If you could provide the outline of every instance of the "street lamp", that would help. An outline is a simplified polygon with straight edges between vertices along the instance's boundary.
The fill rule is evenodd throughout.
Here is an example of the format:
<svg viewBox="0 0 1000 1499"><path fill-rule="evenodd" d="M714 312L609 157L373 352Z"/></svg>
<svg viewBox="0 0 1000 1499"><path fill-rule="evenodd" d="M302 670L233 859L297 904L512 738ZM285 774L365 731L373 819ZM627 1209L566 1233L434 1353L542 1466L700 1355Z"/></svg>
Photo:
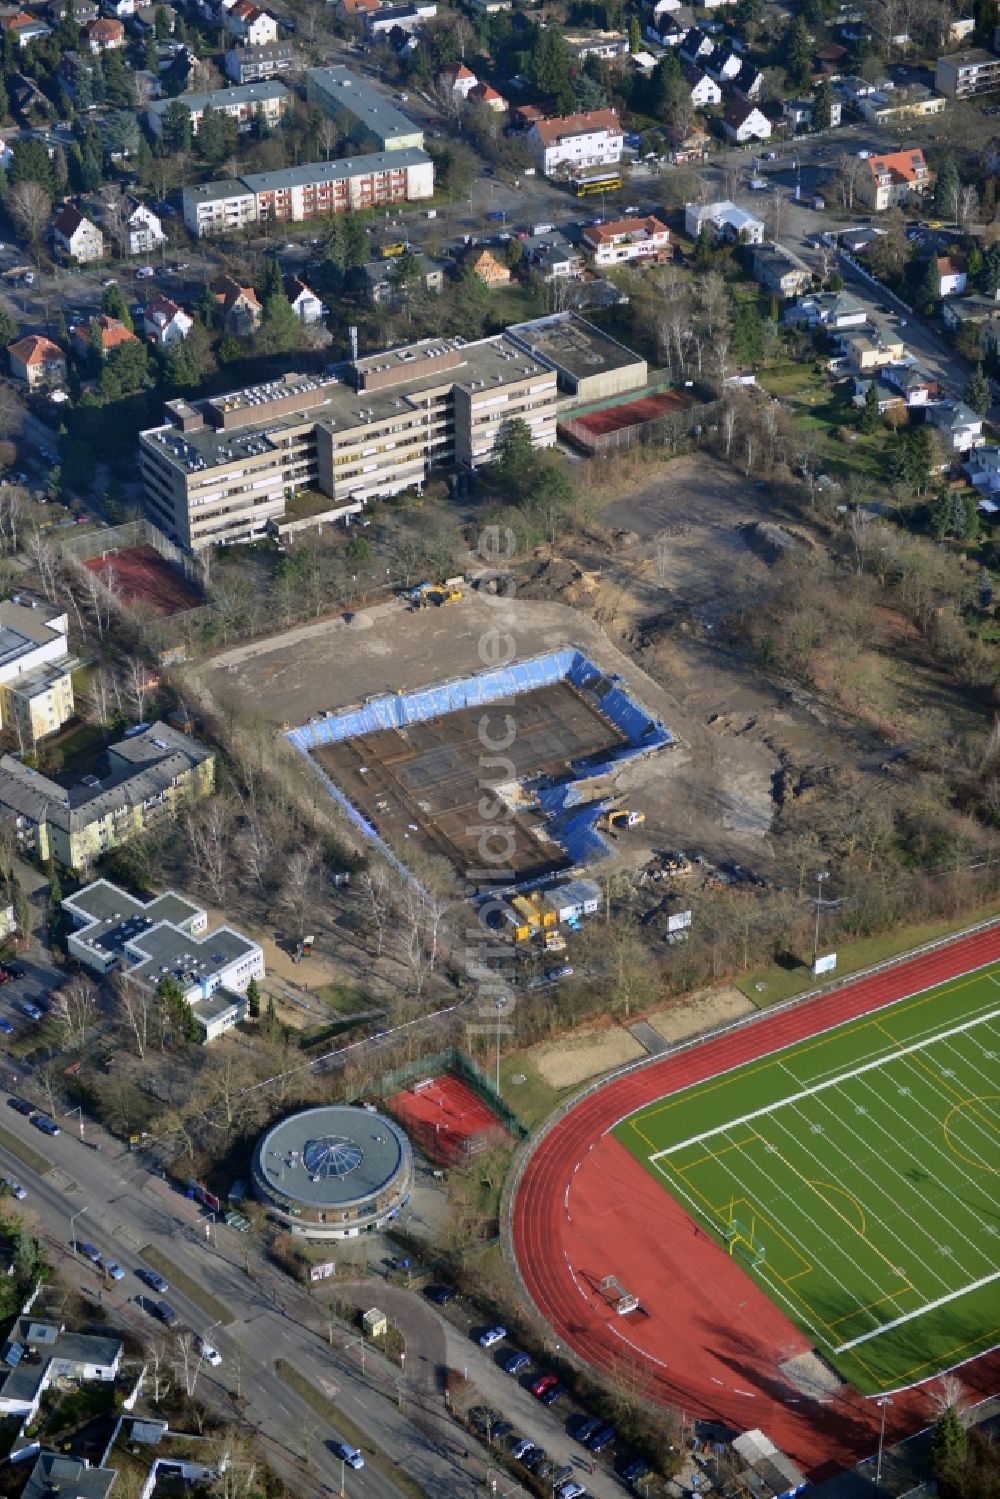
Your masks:
<svg viewBox="0 0 1000 1499"><path fill-rule="evenodd" d="M505 1007L504 1000L499 998L495 1001L496 1017L496 1057L495 1061L496 1073L496 1079L495 1084L497 1096L501 1096L500 1067L500 1051L501 1015Z"/></svg>
<svg viewBox="0 0 1000 1499"><path fill-rule="evenodd" d="M877 1499L880 1489L884 1439L886 1415L886 1408L894 1403L888 1395L877 1398L876 1403L881 1409L881 1415L875 1486L875 1494Z"/></svg>
<svg viewBox="0 0 1000 1499"><path fill-rule="evenodd" d="M823 882L829 879L829 872L821 871L816 874L817 884L816 913L814 941L813 966L814 970L818 956L820 921L820 915L823 904L822 891Z"/></svg>
<svg viewBox="0 0 1000 1499"><path fill-rule="evenodd" d="M71 1238L72 1251L75 1257L77 1252L77 1248L75 1230L75 1223L77 1218L88 1211L88 1205L85 1205L75 1213L70 1216Z"/></svg>
<svg viewBox="0 0 1000 1499"><path fill-rule="evenodd" d="M343 1456L340 1459L341 1468L340 1485L339 1491L340 1499L344 1499L345 1493L345 1460Z"/></svg>

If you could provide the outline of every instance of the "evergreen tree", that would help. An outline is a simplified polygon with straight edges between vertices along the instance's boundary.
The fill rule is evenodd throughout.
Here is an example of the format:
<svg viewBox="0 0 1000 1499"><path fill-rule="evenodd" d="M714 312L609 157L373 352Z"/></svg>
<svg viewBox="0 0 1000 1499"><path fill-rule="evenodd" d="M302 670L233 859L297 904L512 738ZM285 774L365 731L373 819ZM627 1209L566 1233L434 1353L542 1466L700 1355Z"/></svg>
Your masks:
<svg viewBox="0 0 1000 1499"><path fill-rule="evenodd" d="M260 991L256 979L251 978L246 990L246 1011L248 1018L256 1020L260 1018Z"/></svg>
<svg viewBox="0 0 1000 1499"><path fill-rule="evenodd" d="M17 339L19 330L8 304L3 301L0 305L0 348L5 348Z"/></svg>
<svg viewBox="0 0 1000 1499"><path fill-rule="evenodd" d="M801 16L796 16L788 23L783 40L782 53L785 68L793 88L804 90L809 87L812 69L812 43L805 22Z"/></svg>
<svg viewBox="0 0 1000 1499"><path fill-rule="evenodd" d="M497 479L507 488L514 499L521 499L532 489L538 465L530 427L520 418L513 418L504 423L495 443L492 467Z"/></svg>
<svg viewBox="0 0 1000 1499"><path fill-rule="evenodd" d="M925 425L901 430L897 439L897 445L892 460L892 471L893 477L906 483L918 494L925 490L929 481L932 452L930 434Z"/></svg>
<svg viewBox="0 0 1000 1499"><path fill-rule="evenodd" d="M936 256L932 254L927 261L916 294L917 304L926 315L934 310L940 295L940 278L938 273Z"/></svg>
<svg viewBox="0 0 1000 1499"><path fill-rule="evenodd" d="M701 224L694 249L694 264L703 269L710 267L713 259L713 251L706 225Z"/></svg>
<svg viewBox="0 0 1000 1499"><path fill-rule="evenodd" d="M92 364L98 367L103 363L104 355L104 350L101 327L97 318L91 318L87 339L88 351Z"/></svg>
<svg viewBox="0 0 1000 1499"><path fill-rule="evenodd" d="M758 31L763 20L764 8L763 0L738 0L734 15L736 25L745 39L752 42Z"/></svg>
<svg viewBox="0 0 1000 1499"><path fill-rule="evenodd" d="M984 373L981 361L976 367L967 385L964 396L965 401L978 416L985 416L988 412L992 403L992 398L989 382Z"/></svg>
<svg viewBox="0 0 1000 1499"><path fill-rule="evenodd" d="M144 68L158 78L159 74L159 57L154 37L147 37L144 48Z"/></svg>
<svg viewBox="0 0 1000 1499"><path fill-rule="evenodd" d="M859 431L865 435L872 435L877 431L880 420L879 400L876 382L873 378L865 394L864 403L862 407L859 422Z"/></svg>
<svg viewBox="0 0 1000 1499"><path fill-rule="evenodd" d="M6 120L10 115L9 99L6 87L4 85L2 78L0 78L0 120Z"/></svg>
<svg viewBox="0 0 1000 1499"><path fill-rule="evenodd" d="M929 1465L935 1476L939 1478L955 1464L964 1460L967 1448L967 1436L958 1414L954 1406L949 1406L942 1414L935 1427L929 1451Z"/></svg>
<svg viewBox="0 0 1000 1499"><path fill-rule="evenodd" d="M276 256L265 256L262 264L260 273L254 288L259 302L263 307L271 297L281 294L283 289L283 280Z"/></svg>
<svg viewBox="0 0 1000 1499"><path fill-rule="evenodd" d="M134 331L134 327L129 310L127 301L119 286L113 285L105 288L102 298L102 310L108 315L121 321L130 331Z"/></svg>
<svg viewBox="0 0 1000 1499"><path fill-rule="evenodd" d="M167 106L161 118L162 140L167 152L188 154L191 150L192 136L191 118L187 107L179 100L172 100Z"/></svg>
<svg viewBox="0 0 1000 1499"><path fill-rule="evenodd" d="M137 100L134 73L132 69L126 65L118 51L105 52L103 59L104 101L109 108L135 111Z"/></svg>
<svg viewBox="0 0 1000 1499"><path fill-rule="evenodd" d="M933 212L939 218L951 221L956 219L960 181L958 172L954 162L949 156L942 160L938 169L933 192Z"/></svg>
<svg viewBox="0 0 1000 1499"><path fill-rule="evenodd" d="M821 131L830 128L832 119L832 90L829 81L824 79L819 86L814 97L813 116L812 122L814 130Z"/></svg>
<svg viewBox="0 0 1000 1499"><path fill-rule="evenodd" d="M979 288L986 296L995 296L1000 286L1000 241L996 241L986 247L982 254L982 266L979 279Z"/></svg>
<svg viewBox="0 0 1000 1499"><path fill-rule="evenodd" d="M571 58L562 31L558 26L550 25L540 32L537 43L529 60L527 74L529 83L536 93L545 96L556 97L565 90L568 82Z"/></svg>
<svg viewBox="0 0 1000 1499"><path fill-rule="evenodd" d="M35 181L52 197L54 189L53 172L47 147L42 140L31 137L15 139L11 147L11 161L8 171L8 180L11 186L28 181Z"/></svg>
<svg viewBox="0 0 1000 1499"><path fill-rule="evenodd" d="M162 41L168 39L170 35L170 23L167 11L163 4L157 4L154 13L154 26L156 39Z"/></svg>
<svg viewBox="0 0 1000 1499"><path fill-rule="evenodd" d="M636 16L632 16L629 23L629 51L633 56L642 50L642 34L639 20Z"/></svg>

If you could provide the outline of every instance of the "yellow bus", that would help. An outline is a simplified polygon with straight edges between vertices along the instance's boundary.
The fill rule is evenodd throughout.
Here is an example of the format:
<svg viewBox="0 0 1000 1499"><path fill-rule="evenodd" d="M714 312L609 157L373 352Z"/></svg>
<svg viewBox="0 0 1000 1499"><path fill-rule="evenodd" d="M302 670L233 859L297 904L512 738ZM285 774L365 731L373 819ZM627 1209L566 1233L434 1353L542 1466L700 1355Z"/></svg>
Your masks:
<svg viewBox="0 0 1000 1499"><path fill-rule="evenodd" d="M384 245L379 250L379 258L386 259L401 256L405 253L407 246L405 242L400 241Z"/></svg>
<svg viewBox="0 0 1000 1499"><path fill-rule="evenodd" d="M576 196L581 197L596 195L620 189L623 185L620 175L614 175L600 178L581 180L576 183Z"/></svg>

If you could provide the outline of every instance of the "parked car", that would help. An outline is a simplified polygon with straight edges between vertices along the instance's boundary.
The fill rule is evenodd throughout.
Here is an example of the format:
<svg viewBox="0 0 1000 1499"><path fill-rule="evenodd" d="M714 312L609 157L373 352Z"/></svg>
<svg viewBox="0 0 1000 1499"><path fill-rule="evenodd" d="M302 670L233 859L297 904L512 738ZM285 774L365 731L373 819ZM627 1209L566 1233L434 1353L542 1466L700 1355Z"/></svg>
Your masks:
<svg viewBox="0 0 1000 1499"><path fill-rule="evenodd" d="M0 1017L0 1030L3 1034L10 1035L14 1033L14 1026L4 1017Z"/></svg>
<svg viewBox="0 0 1000 1499"><path fill-rule="evenodd" d="M7 1178L2 1178L2 1184L16 1200L24 1200L27 1195L25 1188L14 1180Z"/></svg>
<svg viewBox="0 0 1000 1499"><path fill-rule="evenodd" d="M152 1303L153 1314L169 1328L173 1328L179 1325L180 1319L176 1311L170 1304L162 1299Z"/></svg>
<svg viewBox="0 0 1000 1499"><path fill-rule="evenodd" d="M558 1499L581 1499L586 1493L586 1487L578 1481L574 1479L562 1485L557 1491Z"/></svg>
<svg viewBox="0 0 1000 1499"><path fill-rule="evenodd" d="M477 1406L470 1409L469 1414L469 1419L474 1429L480 1432L495 1431L495 1426L497 1413L485 1406Z"/></svg>
<svg viewBox="0 0 1000 1499"><path fill-rule="evenodd" d="M77 1247L80 1253L94 1264L100 1264L102 1257L100 1253L94 1245L85 1241L81 1241L77 1243Z"/></svg>
<svg viewBox="0 0 1000 1499"><path fill-rule="evenodd" d="M3 970L11 980L18 980L25 978L25 970L17 964L8 963L3 966Z"/></svg>
<svg viewBox="0 0 1000 1499"><path fill-rule="evenodd" d="M49 1136L56 1136L60 1134L60 1127L45 1115L37 1114L39 1115L33 1115L30 1121L37 1129Z"/></svg>
<svg viewBox="0 0 1000 1499"><path fill-rule="evenodd" d="M558 1383L558 1376L551 1372L544 1372L537 1377L531 1384L531 1392L538 1397L541 1397L545 1392Z"/></svg>
<svg viewBox="0 0 1000 1499"><path fill-rule="evenodd" d="M148 279L153 277L155 273L153 266L147 265L139 268L135 271L136 279Z"/></svg>
<svg viewBox="0 0 1000 1499"><path fill-rule="evenodd" d="M107 1273L113 1281L117 1282L124 1279L124 1271L118 1263L112 1260L105 1260L104 1267Z"/></svg>
<svg viewBox="0 0 1000 1499"><path fill-rule="evenodd" d="M503 1360L502 1367L508 1374L515 1375L530 1364L530 1357L525 1351L519 1351L511 1354Z"/></svg>
<svg viewBox="0 0 1000 1499"><path fill-rule="evenodd" d="M521 1437L512 1444L511 1450L511 1454L514 1459L522 1462L526 1455L534 1449L534 1444L527 1438Z"/></svg>
<svg viewBox="0 0 1000 1499"><path fill-rule="evenodd" d="M650 1474L652 1470L648 1462L642 1458L634 1458L621 1469L621 1476L626 1482L633 1483Z"/></svg>
<svg viewBox="0 0 1000 1499"><path fill-rule="evenodd" d="M576 1420L571 1429L573 1437L585 1445L593 1435L604 1424L600 1418L589 1416L582 1416Z"/></svg>
<svg viewBox="0 0 1000 1499"><path fill-rule="evenodd" d="M542 1404L546 1406L552 1406L567 1393L567 1386L557 1382L551 1386L539 1397Z"/></svg>
<svg viewBox="0 0 1000 1499"><path fill-rule="evenodd" d="M331 1444L331 1450L335 1456L339 1458L353 1469L358 1470L364 1466L364 1459L362 1454L348 1443L335 1439Z"/></svg>
<svg viewBox="0 0 1000 1499"><path fill-rule="evenodd" d="M209 1364L214 1367L218 1367L222 1363L222 1359L221 1355L217 1349L203 1338L199 1336L196 1341L196 1346L201 1357Z"/></svg>
<svg viewBox="0 0 1000 1499"><path fill-rule="evenodd" d="M7 1105L24 1116L30 1116L34 1111L34 1106L27 1101L16 1096L11 1095L7 1099Z"/></svg>
<svg viewBox="0 0 1000 1499"><path fill-rule="evenodd" d="M20 1006L22 1012L30 1018L37 1021L41 1019L44 1012L31 1002L25 1001Z"/></svg>
<svg viewBox="0 0 1000 1499"><path fill-rule="evenodd" d="M430 1285L425 1288L424 1295L435 1304L442 1306L446 1305L455 1298L457 1294L453 1288L443 1285Z"/></svg>
<svg viewBox="0 0 1000 1499"><path fill-rule="evenodd" d="M613 1443L617 1436L616 1428L612 1424L608 1423L599 1428L597 1432L593 1434L586 1444L590 1451L597 1454Z"/></svg>
<svg viewBox="0 0 1000 1499"><path fill-rule="evenodd" d="M168 1290L168 1283L164 1278L154 1271L143 1268L136 1272L138 1278L156 1292L161 1295Z"/></svg>
<svg viewBox="0 0 1000 1499"><path fill-rule="evenodd" d="M507 1332L505 1328L501 1326L496 1326L487 1330L480 1335L478 1341L483 1348L490 1348L503 1341L507 1337Z"/></svg>

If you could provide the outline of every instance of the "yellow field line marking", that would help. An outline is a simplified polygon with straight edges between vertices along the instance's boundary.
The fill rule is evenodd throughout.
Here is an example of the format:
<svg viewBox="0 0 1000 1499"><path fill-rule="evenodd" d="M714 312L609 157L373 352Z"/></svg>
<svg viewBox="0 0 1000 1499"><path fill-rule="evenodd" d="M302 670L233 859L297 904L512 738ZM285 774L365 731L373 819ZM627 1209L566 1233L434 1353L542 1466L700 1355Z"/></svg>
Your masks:
<svg viewBox="0 0 1000 1499"><path fill-rule="evenodd" d="M877 1016L868 1016L833 1027L819 1035L783 1048L775 1055L760 1059L758 1065L746 1064L696 1086L698 1091L683 1090L644 1109L626 1123L649 1145L655 1149L656 1145L639 1127L637 1122L640 1118L644 1122L660 1113L703 1098L720 1088L731 1084L736 1072L745 1077L753 1077L781 1063L783 1052L794 1050L803 1056L830 1042L833 1035L848 1036L878 1024ZM898 1004L897 1013L903 1014L928 1003L940 1001L988 976L985 969L959 978L944 986L937 986ZM893 1038L893 1045L903 1044Z"/></svg>
<svg viewBox="0 0 1000 1499"><path fill-rule="evenodd" d="M899 1299L890 1293L862 1306L859 1306L851 1312L832 1321L831 1328L836 1328L841 1322L850 1320L854 1317L872 1310L888 1301ZM912 1292L913 1288L911 1284L908 1288Z"/></svg>

